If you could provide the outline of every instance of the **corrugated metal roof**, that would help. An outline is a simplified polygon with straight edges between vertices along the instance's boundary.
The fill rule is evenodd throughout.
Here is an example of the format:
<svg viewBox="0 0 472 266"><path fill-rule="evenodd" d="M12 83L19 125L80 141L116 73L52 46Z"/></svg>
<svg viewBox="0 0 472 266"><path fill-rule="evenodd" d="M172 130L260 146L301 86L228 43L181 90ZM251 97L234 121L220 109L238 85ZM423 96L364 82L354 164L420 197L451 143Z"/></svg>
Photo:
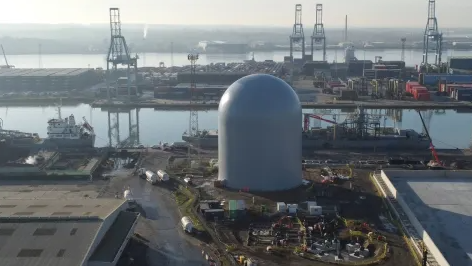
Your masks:
<svg viewBox="0 0 472 266"><path fill-rule="evenodd" d="M0 223L0 265L5 266L42 266L46 265L51 266L71 266L80 265L87 252L90 245L94 239L96 234L102 222L98 221L81 221L30 223ZM47 231L43 230L43 234L34 234L38 229L52 229ZM1 232L7 232L12 234L3 233Z"/></svg>
<svg viewBox="0 0 472 266"><path fill-rule="evenodd" d="M33 201L29 200L2 200L0 203L0 221L5 220L14 219L44 218L42 219L63 217L81 219L91 218L104 219L116 209L124 204L124 200L120 199L84 199L80 201L72 200L37 200Z"/></svg>

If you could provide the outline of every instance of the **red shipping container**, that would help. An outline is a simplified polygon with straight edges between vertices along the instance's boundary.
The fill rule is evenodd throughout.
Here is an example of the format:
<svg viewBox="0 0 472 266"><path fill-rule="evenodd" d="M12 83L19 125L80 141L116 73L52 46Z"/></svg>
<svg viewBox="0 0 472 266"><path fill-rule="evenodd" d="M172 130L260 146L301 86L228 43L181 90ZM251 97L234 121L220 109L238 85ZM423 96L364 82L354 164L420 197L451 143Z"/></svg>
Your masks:
<svg viewBox="0 0 472 266"><path fill-rule="evenodd" d="M423 86L418 84L419 85L414 84L410 86L410 88L409 92L412 94L414 94L414 91L418 88L424 88Z"/></svg>
<svg viewBox="0 0 472 266"><path fill-rule="evenodd" d="M421 86L417 87L415 87L412 89L412 93L414 98L417 99L418 96L416 96L420 93L429 93L427 89L425 87Z"/></svg>
<svg viewBox="0 0 472 266"><path fill-rule="evenodd" d="M430 99L430 94L429 92L427 93L418 93L416 99L419 101L429 101Z"/></svg>
<svg viewBox="0 0 472 266"><path fill-rule="evenodd" d="M409 93L411 93L411 90L412 86L417 85L417 86L421 85L417 82L409 81L411 82L407 82L405 86L405 91Z"/></svg>

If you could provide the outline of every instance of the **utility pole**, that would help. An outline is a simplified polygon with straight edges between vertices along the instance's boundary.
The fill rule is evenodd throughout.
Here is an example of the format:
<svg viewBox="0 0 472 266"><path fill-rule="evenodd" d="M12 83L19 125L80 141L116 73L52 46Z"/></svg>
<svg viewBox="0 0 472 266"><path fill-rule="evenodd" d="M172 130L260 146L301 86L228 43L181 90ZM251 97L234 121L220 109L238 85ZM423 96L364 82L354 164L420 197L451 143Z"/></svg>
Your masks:
<svg viewBox="0 0 472 266"><path fill-rule="evenodd" d="M42 45L43 44L39 43L38 48L38 61L39 59L38 66L40 68L42 68Z"/></svg>
<svg viewBox="0 0 472 266"><path fill-rule="evenodd" d="M314 49L314 44L321 44L322 42L323 48L323 61L326 61L326 40L323 22L322 15L323 17L323 8L322 4L317 4L316 7L316 21L314 27L313 33L311 37L311 51L312 59L313 61Z"/></svg>
<svg viewBox="0 0 472 266"><path fill-rule="evenodd" d="M401 61L405 62L405 48L406 38L404 37L405 38L401 38L402 45L401 56Z"/></svg>
<svg viewBox="0 0 472 266"><path fill-rule="evenodd" d="M295 21L293 25L293 30L291 35L290 36L290 58L292 63L294 62L294 58L293 53L295 44L300 45L302 50L302 60L306 59L305 58L305 38L303 29L302 18L302 5L300 4L296 4L295 9Z"/></svg>

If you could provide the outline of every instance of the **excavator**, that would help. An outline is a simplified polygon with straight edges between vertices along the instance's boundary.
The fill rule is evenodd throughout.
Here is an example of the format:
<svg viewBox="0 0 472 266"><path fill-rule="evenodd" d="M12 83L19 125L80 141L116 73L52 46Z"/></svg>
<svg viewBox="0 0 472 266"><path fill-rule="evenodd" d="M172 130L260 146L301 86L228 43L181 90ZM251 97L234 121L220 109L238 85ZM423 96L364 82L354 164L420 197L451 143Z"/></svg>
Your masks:
<svg viewBox="0 0 472 266"><path fill-rule="evenodd" d="M418 113L420 117L425 133L427 137L430 142L430 148L432 153L433 159L426 165L431 169L436 169L436 170L440 169L444 169L444 165L443 164L439 159L438 155L433 144L432 138L431 138L428 130L425 123L420 110L417 110Z"/></svg>

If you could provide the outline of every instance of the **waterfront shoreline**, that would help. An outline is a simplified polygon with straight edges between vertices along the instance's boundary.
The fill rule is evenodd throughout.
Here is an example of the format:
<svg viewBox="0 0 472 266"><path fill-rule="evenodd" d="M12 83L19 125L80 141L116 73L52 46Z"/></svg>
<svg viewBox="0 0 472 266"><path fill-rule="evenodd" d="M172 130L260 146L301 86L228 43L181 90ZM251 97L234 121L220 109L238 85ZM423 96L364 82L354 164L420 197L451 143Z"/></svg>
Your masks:
<svg viewBox="0 0 472 266"><path fill-rule="evenodd" d="M309 109L344 109L350 108L354 109L361 106L367 109L408 109L439 110L472 110L472 103L458 102L422 102L400 101L380 101L376 102L360 101L356 101L354 102L343 102L321 103L302 103L302 108ZM188 102L175 102L171 103L165 102L159 102L137 103L138 102L122 103L98 101L91 104L92 108L115 109L125 108L134 109L134 108L164 110L188 110L194 108L200 110L217 110L219 103L199 103L191 104Z"/></svg>

